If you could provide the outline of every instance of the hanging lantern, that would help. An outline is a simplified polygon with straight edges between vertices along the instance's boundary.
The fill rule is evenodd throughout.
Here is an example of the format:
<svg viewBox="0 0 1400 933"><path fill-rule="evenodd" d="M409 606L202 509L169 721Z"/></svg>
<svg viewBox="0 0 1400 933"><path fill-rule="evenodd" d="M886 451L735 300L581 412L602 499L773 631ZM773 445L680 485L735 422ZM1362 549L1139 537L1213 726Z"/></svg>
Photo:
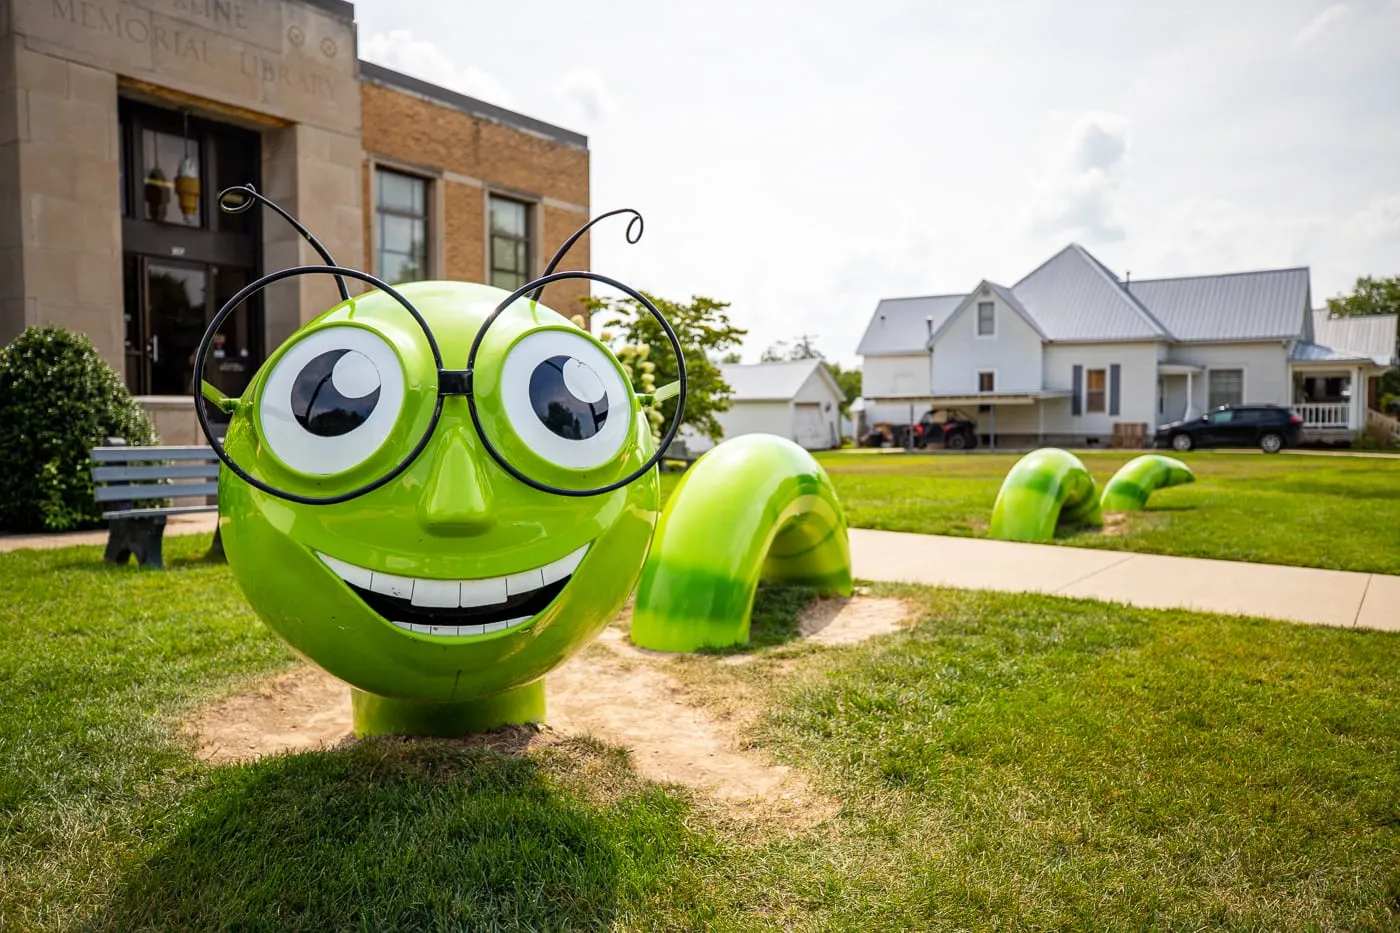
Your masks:
<svg viewBox="0 0 1400 933"><path fill-rule="evenodd" d="M170 183L161 169L157 164L150 170L145 180L145 199L149 219L155 221L163 221L166 207L170 196Z"/></svg>
<svg viewBox="0 0 1400 933"><path fill-rule="evenodd" d="M174 185L181 211L187 224L193 225L198 222L198 207L201 188L196 161L187 153L181 161Z"/></svg>

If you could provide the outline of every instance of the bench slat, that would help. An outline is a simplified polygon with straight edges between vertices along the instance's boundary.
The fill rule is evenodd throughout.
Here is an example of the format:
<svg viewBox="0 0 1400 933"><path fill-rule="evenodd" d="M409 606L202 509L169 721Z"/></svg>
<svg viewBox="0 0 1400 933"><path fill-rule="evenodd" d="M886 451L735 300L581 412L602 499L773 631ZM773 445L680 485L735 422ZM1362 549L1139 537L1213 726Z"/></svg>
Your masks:
<svg viewBox="0 0 1400 933"><path fill-rule="evenodd" d="M181 498L197 496L213 496L218 494L218 482L204 483L121 485L102 486L95 489L95 502L168 498Z"/></svg>
<svg viewBox="0 0 1400 933"><path fill-rule="evenodd" d="M165 479L194 479L217 478L219 474L219 462L206 464L186 465L119 466L93 467L92 472L94 481L101 482Z"/></svg>
<svg viewBox="0 0 1400 933"><path fill-rule="evenodd" d="M102 513L102 519L107 520L111 519L141 517L165 516L211 512L217 511L218 507L214 505L204 505L202 506L194 506L121 510Z"/></svg>
<svg viewBox="0 0 1400 933"><path fill-rule="evenodd" d="M204 460L217 461L217 456L209 446L153 446L151 447L103 447L93 448L90 452L93 462L124 463L158 460Z"/></svg>

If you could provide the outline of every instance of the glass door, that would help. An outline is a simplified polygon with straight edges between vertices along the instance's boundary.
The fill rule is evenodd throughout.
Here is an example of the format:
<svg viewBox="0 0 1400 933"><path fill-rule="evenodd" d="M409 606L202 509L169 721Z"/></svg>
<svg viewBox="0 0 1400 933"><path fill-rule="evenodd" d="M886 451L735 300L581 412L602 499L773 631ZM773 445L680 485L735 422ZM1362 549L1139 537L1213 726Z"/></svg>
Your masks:
<svg viewBox="0 0 1400 933"><path fill-rule="evenodd" d="M144 299L142 303L145 337L145 351L149 376L146 395L190 395L193 390L196 351L211 313L209 309L209 268L205 265L147 258L143 260Z"/></svg>

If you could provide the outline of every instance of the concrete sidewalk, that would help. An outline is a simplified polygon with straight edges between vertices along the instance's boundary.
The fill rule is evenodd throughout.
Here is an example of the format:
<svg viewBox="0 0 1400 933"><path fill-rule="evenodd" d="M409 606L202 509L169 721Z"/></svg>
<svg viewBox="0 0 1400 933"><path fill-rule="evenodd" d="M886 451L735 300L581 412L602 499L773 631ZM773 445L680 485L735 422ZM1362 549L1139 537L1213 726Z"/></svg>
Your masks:
<svg viewBox="0 0 1400 933"><path fill-rule="evenodd" d="M854 574L862 579L1013 592L1027 592L1091 598L1149 608L1173 608L1264 617L1302 623L1400 631L1400 576L1143 554L1085 548L891 532L851 528L850 537Z"/></svg>
<svg viewBox="0 0 1400 933"><path fill-rule="evenodd" d="M47 534L0 535L0 553L28 548L46 549L88 545L106 545L109 533L104 529L88 531ZM168 517L165 536L203 533L212 535L217 523L217 513L210 512L190 515Z"/></svg>

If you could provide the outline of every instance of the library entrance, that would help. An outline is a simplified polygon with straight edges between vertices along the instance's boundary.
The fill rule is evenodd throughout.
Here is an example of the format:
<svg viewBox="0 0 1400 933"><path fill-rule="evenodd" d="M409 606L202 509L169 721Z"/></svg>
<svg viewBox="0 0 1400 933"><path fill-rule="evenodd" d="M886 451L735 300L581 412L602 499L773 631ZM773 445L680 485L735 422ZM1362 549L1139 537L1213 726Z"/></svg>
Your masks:
<svg viewBox="0 0 1400 933"><path fill-rule="evenodd" d="M259 265L259 219L256 211L230 215L218 210L215 197L224 187L258 182L259 136L253 132L124 98L119 104L126 384L138 396L190 396L194 390L197 346L209 321L227 300L256 278ZM230 397L240 395L263 358L262 312L257 296L229 319L217 335L204 378Z"/></svg>

